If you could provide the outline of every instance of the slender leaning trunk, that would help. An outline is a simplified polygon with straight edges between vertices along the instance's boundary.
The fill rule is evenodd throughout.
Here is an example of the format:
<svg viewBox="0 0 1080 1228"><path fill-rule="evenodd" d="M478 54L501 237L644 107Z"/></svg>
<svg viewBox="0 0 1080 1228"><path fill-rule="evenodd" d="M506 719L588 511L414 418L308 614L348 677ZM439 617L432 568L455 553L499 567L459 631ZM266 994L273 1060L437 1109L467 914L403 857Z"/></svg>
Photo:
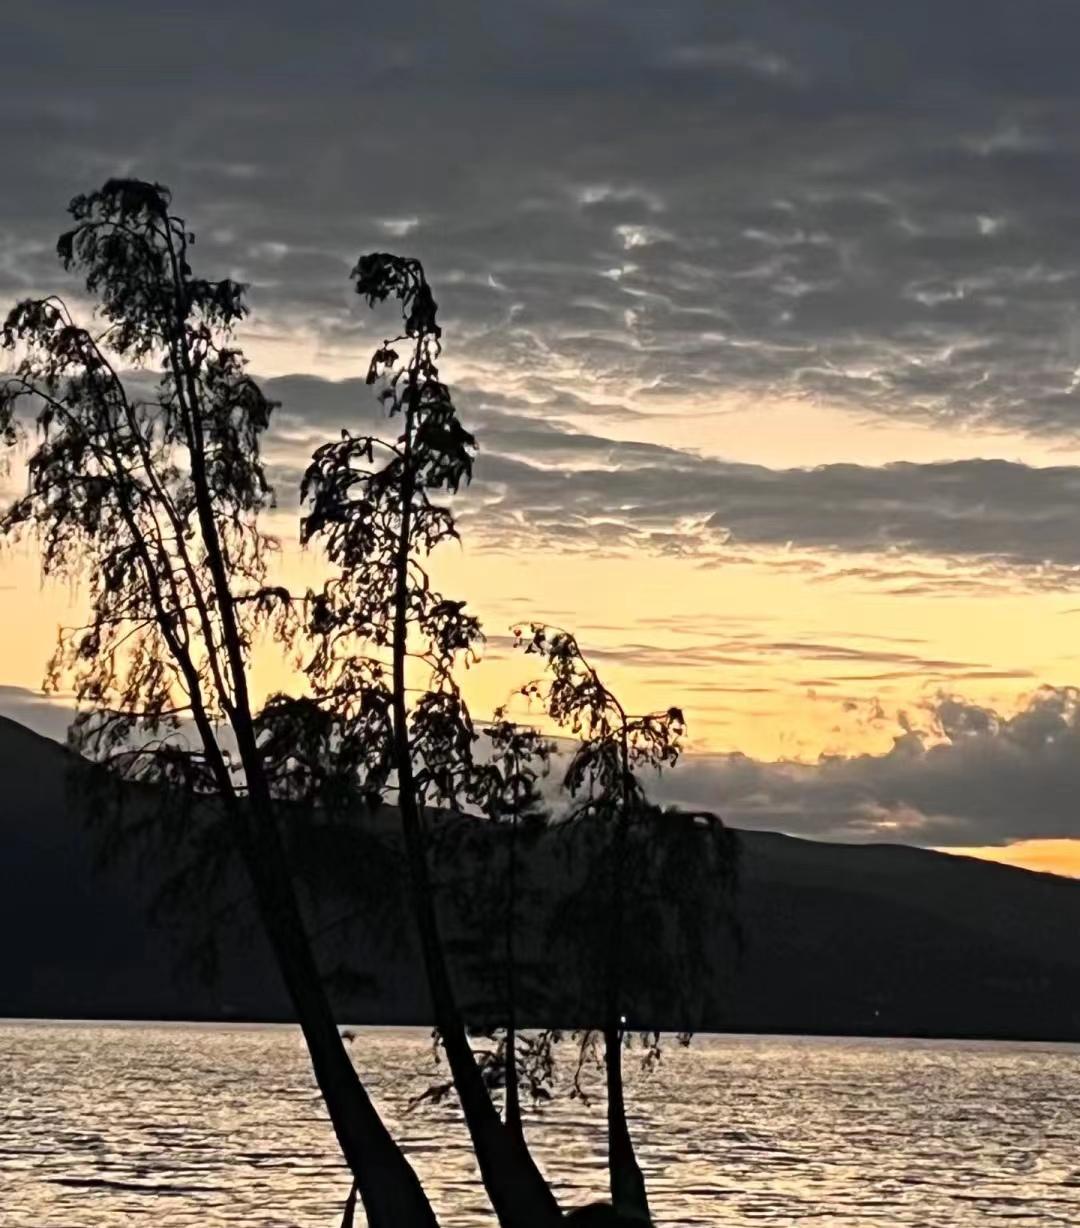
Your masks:
<svg viewBox="0 0 1080 1228"><path fill-rule="evenodd" d="M415 479L412 469L412 440L416 386L413 375L405 415L400 523L395 565L392 689L393 736L398 792L413 908L435 1017L483 1181L501 1228L555 1228L563 1219L556 1200L523 1141L513 1138L499 1117L473 1054L452 986L441 940L427 864L427 845L412 760L406 704L407 684L405 669L408 633L410 540Z"/></svg>
<svg viewBox="0 0 1080 1228"><path fill-rule="evenodd" d="M436 1021L485 1187L502 1228L555 1228L562 1220L557 1201L522 1141L514 1137L499 1118L473 1054L451 984L437 924L427 866L425 845L406 738L398 737L399 804L403 822L414 912ZM404 733L403 689L395 683L395 722Z"/></svg>
<svg viewBox="0 0 1080 1228"><path fill-rule="evenodd" d="M257 745L247 684L246 664L206 474L204 438L196 409L197 399L191 364L181 347L176 364L187 388L192 482L199 521L221 620L223 647L234 689L227 708L245 774L250 804L235 798L226 768L219 766L224 795L234 797L243 836L242 846L259 911L310 1054L313 1071L345 1159L352 1172L371 1228L437 1228L436 1217L411 1165L386 1128L351 1063L338 1029L312 950L277 827L277 816ZM207 752L218 745L211 729L200 728Z"/></svg>
<svg viewBox="0 0 1080 1228"><path fill-rule="evenodd" d="M621 811L617 818L613 851L614 888L610 919L605 1015L603 1034L607 1095L608 1153L610 1186L613 1206L619 1214L649 1222L650 1218L645 1181L636 1157L626 1118L622 1065L623 1042L622 1017L623 982L622 969L626 886L625 881L631 798L624 785ZM624 782L630 779L629 755L624 729L622 751L622 766Z"/></svg>
<svg viewBox="0 0 1080 1228"><path fill-rule="evenodd" d="M516 1024L511 1020L506 1027L505 1042L505 1088L504 1119L506 1128L510 1135L524 1147L525 1142L520 1099L520 1091L516 1055Z"/></svg>
<svg viewBox="0 0 1080 1228"><path fill-rule="evenodd" d="M619 1025L609 1025L604 1028L604 1053L607 1089L608 1157L612 1204L620 1215L649 1222L650 1218L645 1181L636 1157L626 1118L622 1070L622 1033Z"/></svg>
<svg viewBox="0 0 1080 1228"><path fill-rule="evenodd" d="M517 854L518 812L519 801L515 788L514 804L509 839L509 853L507 870L506 951L505 987L507 1019L504 1046L504 1119L507 1130L523 1149L526 1145L522 1120L517 1060L517 991L515 939L516 935Z"/></svg>
<svg viewBox="0 0 1080 1228"><path fill-rule="evenodd" d="M271 945L305 1039L314 1072L343 1155L352 1172L367 1214L369 1228L438 1228L434 1213L410 1164L385 1127L352 1066L337 1027L311 950L276 825L276 817L258 761L248 758L243 763L262 805L251 809L237 796L205 710L196 702L193 715L210 764L237 829L242 857L254 890L259 917ZM238 723L242 752L250 756L255 744L250 723ZM197 678L185 653L177 654L194 691Z"/></svg>
<svg viewBox="0 0 1080 1228"><path fill-rule="evenodd" d="M438 1228L436 1216L410 1163L385 1126L359 1078L345 1049L308 941L291 883L281 872L275 830L252 861L258 906L310 1055L313 1072L344 1157L352 1173L370 1228Z"/></svg>

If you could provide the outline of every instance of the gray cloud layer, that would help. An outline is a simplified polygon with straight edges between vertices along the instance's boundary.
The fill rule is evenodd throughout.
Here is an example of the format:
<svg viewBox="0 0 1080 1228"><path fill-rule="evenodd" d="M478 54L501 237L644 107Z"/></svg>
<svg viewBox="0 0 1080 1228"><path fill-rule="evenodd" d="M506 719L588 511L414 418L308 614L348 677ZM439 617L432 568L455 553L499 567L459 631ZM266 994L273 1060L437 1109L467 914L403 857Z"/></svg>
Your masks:
<svg viewBox="0 0 1080 1228"><path fill-rule="evenodd" d="M1037 467L1000 460L973 459L938 463L840 464L784 469L727 461L657 444L624 441L577 429L559 418L567 413L561 398L548 417L529 404L467 388L457 397L465 423L477 434L480 448L473 484L457 501L462 530L472 544L497 549L673 554L713 567L761 561L770 567L802 571L814 582L865 580L902 596L1070 587L1080 583L1080 466ZM300 479L314 449L343 429L379 432L385 423L373 391L361 380L328 381L306 374L262 380L265 391L278 403L265 449L281 509L280 531L296 531ZM0 474L0 500L20 489L21 476ZM138 375L131 383L151 397L153 377ZM842 556L864 556L847 566Z"/></svg>
<svg viewBox="0 0 1080 1228"><path fill-rule="evenodd" d="M117 172L165 179L197 229L205 268L247 278L265 337L301 326L361 354L371 325L348 292L346 273L357 252L375 247L407 249L426 259L459 354L516 381L528 403L471 392L462 401L485 446L475 496L462 513L500 544L578 540L590 549L650 548L721 557L792 546L864 554L869 579L891 551L896 591L956 591L1010 569L1057 584L1080 560L1073 522L1080 471L981 461L776 471L566 429L598 398L608 419L651 409L662 396L705 404L722 392L795 395L887 415L1075 438L1080 342L1080 137L1078 133L1080 9L1073 0L960 0L867 6L863 0L625 3L566 0L377 6L319 0L141 6L132 0L55 0L6 14L0 76L8 176L0 206L0 296L62 287L51 250L67 198ZM1074 834L1078 724L1072 692L1047 692L1014 719L942 700L935 743L905 734L889 754L798 765L695 759L670 779L675 792L724 809L733 820L820 834L970 843L1028 835ZM271 387L286 403L273 444L278 473L289 481L322 428L356 420L356 388L294 379ZM973 573L945 580L905 554L964 560ZM877 662L881 669L923 668L914 659Z"/></svg>
<svg viewBox="0 0 1080 1228"><path fill-rule="evenodd" d="M463 350L542 390L591 384L590 392L646 408L659 395L707 400L724 390L818 397L860 410L1075 436L1077 422L1072 386L1080 360L1080 227L1075 206L1080 170L1074 50L1080 40L1080 9L1068 0L1042 0L1033 11L1005 0L866 6L853 0L636 3L403 3L387 9L339 2L139 6L132 0L56 0L7 17L0 84L10 176L0 208L0 291L56 284L50 250L64 200L111 172L128 171L169 180L199 231L207 262L250 278L269 331L304 324L329 340L354 340L359 323L344 282L350 258L369 246L406 246L427 260Z"/></svg>
<svg viewBox="0 0 1080 1228"><path fill-rule="evenodd" d="M1061 585L1080 579L1080 535L1077 531L1080 467L1036 467L994 459L931 464L899 463L878 467L843 464L781 470L702 457L667 446L619 441L575 430L524 405L471 390L459 396L464 418L478 434L481 449L473 489L461 504L461 520L471 539L503 547L605 550L647 550L684 554L721 563L766 550L773 565L813 570L822 565L804 556L784 557L783 550L842 552L869 556L866 567L841 574L889 580L896 592L955 591L956 587L988 585L1005 572L1010 583ZM300 466L316 445L344 426L374 428L378 421L372 392L359 380L334 382L295 376L266 381L267 391L281 403L270 448L286 507L299 479ZM966 571L948 577L904 562L911 555L962 562Z"/></svg>

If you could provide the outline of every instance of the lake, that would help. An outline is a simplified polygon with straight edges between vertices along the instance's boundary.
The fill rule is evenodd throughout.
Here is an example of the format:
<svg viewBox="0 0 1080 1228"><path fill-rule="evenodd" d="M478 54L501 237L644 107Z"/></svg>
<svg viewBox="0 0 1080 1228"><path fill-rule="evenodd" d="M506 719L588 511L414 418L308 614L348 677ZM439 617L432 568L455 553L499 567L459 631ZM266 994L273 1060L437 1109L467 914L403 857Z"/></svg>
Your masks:
<svg viewBox="0 0 1080 1228"><path fill-rule="evenodd" d="M1080 1047L1063 1045L708 1036L686 1050L670 1045L658 1069L647 1073L628 1057L631 1122L659 1224L767 1228L798 1224L829 1228L1080 1224ZM155 1223L166 1228L222 1228L227 1225L337 1228L349 1183L312 1081L298 1031L287 1027L38 1023L0 1023L0 1225L4 1228L106 1228ZM361 1029L350 1049L384 1115L407 1147L446 1228L493 1226L453 1104L407 1110L407 1100L433 1082L429 1038L418 1030ZM561 1097L528 1120L537 1157L567 1205L604 1194L602 1105ZM569 1078L574 1053L567 1043L562 1067Z"/></svg>

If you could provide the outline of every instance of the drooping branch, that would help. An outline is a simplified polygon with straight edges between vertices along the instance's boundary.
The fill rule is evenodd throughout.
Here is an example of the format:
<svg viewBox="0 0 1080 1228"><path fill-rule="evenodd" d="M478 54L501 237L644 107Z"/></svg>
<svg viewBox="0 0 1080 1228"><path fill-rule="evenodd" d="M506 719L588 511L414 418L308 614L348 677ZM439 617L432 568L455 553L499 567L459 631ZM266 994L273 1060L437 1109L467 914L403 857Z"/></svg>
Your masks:
<svg viewBox="0 0 1080 1228"><path fill-rule="evenodd" d="M601 1015L596 1030L585 1030L586 1042L601 1036L606 1079L609 1171L613 1206L623 1215L649 1221L647 1190L627 1123L623 1074L623 1049L628 1035L629 989L633 980L671 998L681 998L687 979L700 979L701 961L673 962L669 954L672 941L699 954L707 921L686 911L685 900L699 903L714 893L726 900L735 856L728 831L716 817L664 815L648 799L640 775L676 764L686 721L677 707L638 715L631 714L604 683L571 632L534 623L529 629L515 628L515 639L526 654L541 657L548 675L521 688L527 699L542 701L549 716L577 739L562 783L573 801L566 823L581 828L591 846L586 876L562 920L580 932L599 931L598 955L588 966L588 977L603 986ZM695 881L707 884L700 893L690 890Z"/></svg>
<svg viewBox="0 0 1080 1228"><path fill-rule="evenodd" d="M309 940L282 836L276 786L287 787L280 741L261 746L247 679L253 640L265 628L289 645L300 629L289 595L265 581L274 543L258 525L272 498L259 449L274 406L244 371L243 358L230 342L231 327L247 312L242 285L196 277L189 264L190 234L161 185L112 179L101 189L71 202L75 224L57 244L65 268L80 274L107 327L97 337L75 323L59 299L28 300L8 313L2 343L19 356L12 376L0 388L0 434L13 443L17 403L33 399L39 437L28 463L28 492L3 516L3 531L37 536L45 575L83 579L89 591L90 618L62 638L49 678L72 685L80 710L71 734L76 747L114 770L182 801L169 839L181 838L197 863L217 869L220 858L239 855L308 1044L316 1077L373 1228L434 1228L434 1215L408 1162L379 1119L343 1048ZM151 401L132 401L119 374L121 364L159 367L158 385ZM181 713L193 723L199 751L186 747ZM168 884L177 891L193 880L177 873ZM236 754L226 748L218 729L223 719Z"/></svg>

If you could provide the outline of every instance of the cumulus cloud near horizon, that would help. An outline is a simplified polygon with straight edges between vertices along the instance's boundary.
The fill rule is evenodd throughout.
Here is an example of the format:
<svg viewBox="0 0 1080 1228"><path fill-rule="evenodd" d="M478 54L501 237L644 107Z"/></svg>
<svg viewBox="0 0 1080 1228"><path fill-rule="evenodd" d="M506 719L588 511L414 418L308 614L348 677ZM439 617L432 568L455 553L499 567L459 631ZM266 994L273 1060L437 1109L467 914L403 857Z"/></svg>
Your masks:
<svg viewBox="0 0 1080 1228"><path fill-rule="evenodd" d="M651 796L662 803L716 811L730 826L832 841L898 843L941 848L972 848L1080 838L1080 688L1046 686L1036 689L1016 711L1007 714L942 693L920 713L898 713L899 727L891 748L883 752L824 756L813 762L757 760L742 754L687 753L675 768L647 781ZM23 688L0 686L0 714L61 741L71 709ZM565 743L555 760L549 787L556 786Z"/></svg>
<svg viewBox="0 0 1080 1228"><path fill-rule="evenodd" d="M1080 836L1080 691L1075 686L1039 688L1010 715L949 695L939 695L914 722L911 714L899 714L900 727L891 747L885 753L823 756L814 762L760 761L741 754L687 756L676 768L653 783L654 795L669 803L713 808L734 827L780 831L820 839L914 844L931 847L1004 845L1035 839L1074 839Z"/></svg>

